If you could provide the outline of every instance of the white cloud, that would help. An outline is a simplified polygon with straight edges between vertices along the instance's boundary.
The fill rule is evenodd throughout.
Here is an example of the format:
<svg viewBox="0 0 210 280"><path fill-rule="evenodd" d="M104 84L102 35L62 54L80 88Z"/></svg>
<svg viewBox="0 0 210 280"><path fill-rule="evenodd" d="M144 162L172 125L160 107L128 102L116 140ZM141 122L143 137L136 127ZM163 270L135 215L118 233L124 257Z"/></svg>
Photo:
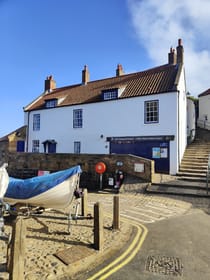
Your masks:
<svg viewBox="0 0 210 280"><path fill-rule="evenodd" d="M132 21L138 41L146 50L150 59L156 64L154 65L167 63L167 57L170 47L176 47L178 43L178 38L182 38L184 48L184 52L186 76L188 90L192 95L196 96L210 87L210 48L210 32L209 34L210 18L209 14L210 8L210 0L161 0L127 0L129 9L131 14Z"/></svg>

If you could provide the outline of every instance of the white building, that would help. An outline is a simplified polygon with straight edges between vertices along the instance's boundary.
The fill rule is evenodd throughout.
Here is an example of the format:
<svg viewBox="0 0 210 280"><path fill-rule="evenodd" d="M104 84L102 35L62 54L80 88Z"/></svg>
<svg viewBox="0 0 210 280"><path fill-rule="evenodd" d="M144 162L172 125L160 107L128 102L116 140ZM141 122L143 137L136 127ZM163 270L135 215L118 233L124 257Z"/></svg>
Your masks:
<svg viewBox="0 0 210 280"><path fill-rule="evenodd" d="M210 89L207 90L199 95L198 94L199 106L199 115L197 123L198 127L204 128L210 130Z"/></svg>
<svg viewBox="0 0 210 280"><path fill-rule="evenodd" d="M173 174L177 172L187 144L187 104L183 55L184 51L180 38L175 52L171 47L167 64L140 72L124 75L122 66L118 65L115 77L93 81L89 81L89 72L86 65L82 73L82 83L59 88L58 89L51 75L45 81L45 92L24 108L25 116L25 123L28 127L26 146L26 152L57 153L78 153L101 154L119 153L133 154L155 160L155 171Z"/></svg>

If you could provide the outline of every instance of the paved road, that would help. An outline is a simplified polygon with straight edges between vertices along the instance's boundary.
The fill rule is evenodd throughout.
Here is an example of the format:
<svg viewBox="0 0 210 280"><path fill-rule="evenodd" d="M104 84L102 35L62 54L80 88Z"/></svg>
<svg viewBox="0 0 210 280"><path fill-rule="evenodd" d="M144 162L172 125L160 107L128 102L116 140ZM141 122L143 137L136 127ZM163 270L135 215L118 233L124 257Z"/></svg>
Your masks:
<svg viewBox="0 0 210 280"><path fill-rule="evenodd" d="M193 209L185 215L179 216L153 224L148 225L148 234L140 250L131 262L117 271L108 278L110 280L135 280L137 279L144 280L206 280L210 279L210 244L209 240L210 224L210 216L201 210Z"/></svg>
<svg viewBox="0 0 210 280"><path fill-rule="evenodd" d="M182 201L172 198L152 195L138 194L134 195L130 194L120 194L120 216L125 218L130 219L136 222L144 224L152 223L173 217L174 216L181 215L187 212L191 208L192 204L189 202ZM89 202L90 200L89 206L93 207L93 204L97 202L101 202L105 211L111 213L113 206L113 194L96 193L98 194L89 194Z"/></svg>
<svg viewBox="0 0 210 280"><path fill-rule="evenodd" d="M210 226L209 208L210 204L208 199L200 198L174 197L139 194L135 195L127 194L120 194L120 209L121 217L125 217L139 225L144 224L148 230L147 235L138 252L130 262L105 278L94 278L97 279L126 280L174 280L206 280L210 279L210 244L209 240ZM113 198L113 194L90 194L90 207L96 202L102 202L105 211L112 212ZM105 263L97 269L99 271L109 263ZM91 275L86 275L87 279Z"/></svg>

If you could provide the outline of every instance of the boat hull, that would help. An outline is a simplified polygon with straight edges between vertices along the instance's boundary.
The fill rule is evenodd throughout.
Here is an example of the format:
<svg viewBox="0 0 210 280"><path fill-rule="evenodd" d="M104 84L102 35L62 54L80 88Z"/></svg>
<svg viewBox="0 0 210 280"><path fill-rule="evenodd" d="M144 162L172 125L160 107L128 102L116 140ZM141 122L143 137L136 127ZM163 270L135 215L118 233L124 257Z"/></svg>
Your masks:
<svg viewBox="0 0 210 280"><path fill-rule="evenodd" d="M79 166L47 175L39 176L23 180L24 179L17 179L10 177L10 182L6 193L4 197L4 201L12 205L19 204L23 204L27 205L38 206L46 208L63 209L68 207L71 203L73 199L75 190L79 188L79 181L81 170Z"/></svg>
<svg viewBox="0 0 210 280"><path fill-rule="evenodd" d="M4 201L12 205L20 203L21 204L26 204L30 205L43 207L45 208L62 209L67 208L71 203L73 199L74 195L75 187L76 186L79 179L77 174L73 175L73 176L54 187L54 188L47 191L31 198L25 199L16 199L12 198L4 197Z"/></svg>

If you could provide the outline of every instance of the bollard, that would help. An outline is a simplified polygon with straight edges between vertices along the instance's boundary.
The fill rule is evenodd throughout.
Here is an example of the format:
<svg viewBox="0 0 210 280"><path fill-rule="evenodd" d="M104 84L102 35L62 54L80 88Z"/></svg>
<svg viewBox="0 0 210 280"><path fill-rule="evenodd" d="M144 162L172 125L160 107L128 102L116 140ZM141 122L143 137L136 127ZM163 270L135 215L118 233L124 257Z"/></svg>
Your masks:
<svg viewBox="0 0 210 280"><path fill-rule="evenodd" d="M114 196L113 203L113 230L119 230L120 228L120 221L119 206L119 196Z"/></svg>
<svg viewBox="0 0 210 280"><path fill-rule="evenodd" d="M97 250L102 250L103 248L104 241L103 230L103 212L101 204L99 202L95 204L94 205L94 248Z"/></svg>
<svg viewBox="0 0 210 280"><path fill-rule="evenodd" d="M81 201L81 214L83 217L87 217L88 207L87 193L87 189L85 188L83 191L83 195Z"/></svg>
<svg viewBox="0 0 210 280"><path fill-rule="evenodd" d="M24 279L24 263L25 251L24 253L25 247L25 243L24 245L26 233L25 230L26 230L24 222L22 217L18 217L13 228L11 244L11 248L10 252L8 268L10 273L9 278L11 280L17 280Z"/></svg>

